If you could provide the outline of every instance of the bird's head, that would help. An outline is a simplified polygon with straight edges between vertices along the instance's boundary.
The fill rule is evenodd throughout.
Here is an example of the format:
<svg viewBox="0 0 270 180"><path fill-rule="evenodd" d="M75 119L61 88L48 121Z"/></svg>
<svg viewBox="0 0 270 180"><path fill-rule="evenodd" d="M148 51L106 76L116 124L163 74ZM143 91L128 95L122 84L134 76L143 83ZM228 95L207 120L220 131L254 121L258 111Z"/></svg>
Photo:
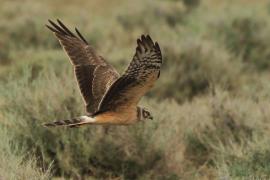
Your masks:
<svg viewBox="0 0 270 180"><path fill-rule="evenodd" d="M148 119L153 120L153 117L149 111L144 108L140 108L140 112L139 110L140 114L140 117L139 115L140 119L140 120L144 120Z"/></svg>

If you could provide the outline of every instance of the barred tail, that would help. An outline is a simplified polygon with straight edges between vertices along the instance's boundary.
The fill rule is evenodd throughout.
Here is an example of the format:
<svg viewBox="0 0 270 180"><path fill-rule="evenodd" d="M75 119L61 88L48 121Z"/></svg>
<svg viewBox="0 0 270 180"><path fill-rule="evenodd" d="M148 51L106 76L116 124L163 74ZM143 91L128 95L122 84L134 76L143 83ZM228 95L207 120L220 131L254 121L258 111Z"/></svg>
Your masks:
<svg viewBox="0 0 270 180"><path fill-rule="evenodd" d="M55 121L50 123L44 123L43 125L47 127L64 126L72 128L72 127L76 127L86 124L94 123L95 121L95 119L87 116L81 116L79 117L78 117L71 119Z"/></svg>

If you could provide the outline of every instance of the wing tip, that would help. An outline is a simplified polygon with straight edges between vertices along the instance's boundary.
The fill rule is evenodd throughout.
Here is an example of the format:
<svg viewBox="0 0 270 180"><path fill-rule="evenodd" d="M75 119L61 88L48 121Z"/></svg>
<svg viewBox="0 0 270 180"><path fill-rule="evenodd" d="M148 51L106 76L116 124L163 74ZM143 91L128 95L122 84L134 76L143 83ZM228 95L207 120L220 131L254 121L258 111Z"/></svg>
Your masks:
<svg viewBox="0 0 270 180"><path fill-rule="evenodd" d="M137 39L137 43L139 46L142 42L140 38Z"/></svg>
<svg viewBox="0 0 270 180"><path fill-rule="evenodd" d="M45 24L45 28L46 27L53 32L57 31L56 30L47 24Z"/></svg>
<svg viewBox="0 0 270 180"><path fill-rule="evenodd" d="M84 43L88 44L88 42L86 40L75 26L75 30L77 34Z"/></svg>
<svg viewBox="0 0 270 180"><path fill-rule="evenodd" d="M152 39L149 34L144 35L143 33L141 36L141 40L142 44L143 44L150 47L150 48L154 46L154 43Z"/></svg>
<svg viewBox="0 0 270 180"><path fill-rule="evenodd" d="M53 24L53 21L50 19L48 19L48 22L52 24Z"/></svg>
<svg viewBox="0 0 270 180"><path fill-rule="evenodd" d="M63 24L61 20L57 18L56 20L59 24Z"/></svg>
<svg viewBox="0 0 270 180"><path fill-rule="evenodd" d="M159 53L161 54L161 50L159 45L158 42L154 42L150 36L149 34L144 35L143 33L140 38L137 39L137 46L136 51L141 53L143 50L144 49L146 50L150 48L151 49L153 48L154 49Z"/></svg>
<svg viewBox="0 0 270 180"><path fill-rule="evenodd" d="M141 35L141 40L144 41L146 41L146 38L144 34Z"/></svg>
<svg viewBox="0 0 270 180"><path fill-rule="evenodd" d="M143 35L145 34L142 34L140 39L137 39L137 44L141 46L142 44L144 47L145 43L148 45L150 45L151 48L151 46L153 47L159 51L160 51L160 47L158 43L159 42L154 42L149 34Z"/></svg>
<svg viewBox="0 0 270 180"><path fill-rule="evenodd" d="M152 39L148 33L146 36L146 40L150 43L154 44Z"/></svg>
<svg viewBox="0 0 270 180"><path fill-rule="evenodd" d="M154 44L157 49L160 50L160 46L159 46L158 42L154 42L156 43Z"/></svg>
<svg viewBox="0 0 270 180"><path fill-rule="evenodd" d="M48 21L50 25L46 24L44 25L53 32L59 35L66 36L74 37L79 39L83 41L84 43L88 45L89 44L79 31L75 26L75 30L77 34L80 37L78 37L72 32L67 27L58 17L56 20L57 23L56 23L50 19L48 19Z"/></svg>
<svg viewBox="0 0 270 180"><path fill-rule="evenodd" d="M56 33L60 35L66 36L70 36L75 37L75 36L64 24L61 20L57 18L55 23L53 20L49 19L48 20L48 21L50 25L51 26L47 25L46 25L49 29Z"/></svg>

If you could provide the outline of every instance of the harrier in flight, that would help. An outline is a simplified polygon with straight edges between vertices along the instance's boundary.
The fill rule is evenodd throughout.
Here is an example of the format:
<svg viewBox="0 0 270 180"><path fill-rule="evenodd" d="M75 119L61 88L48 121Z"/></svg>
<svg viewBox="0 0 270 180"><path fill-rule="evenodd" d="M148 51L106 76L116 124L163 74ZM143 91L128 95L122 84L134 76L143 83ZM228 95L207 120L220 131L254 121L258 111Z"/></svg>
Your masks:
<svg viewBox="0 0 270 180"><path fill-rule="evenodd" d="M118 72L99 55L92 46L88 44L88 43L78 30L79 29L75 28L76 34L72 33L59 19L56 23L50 20L49 21L50 25L46 25L56 36L72 62L77 81L86 106L87 115L77 117L72 119L62 120L44 124L46 126L60 126L75 127L87 124L92 124L127 125L132 124L145 119L153 119L150 113L142 107L136 106L144 94L152 88L156 80L159 78L162 59L160 48L157 42L153 42L149 35L142 35L140 39L138 39L135 54L126 71L120 76Z"/></svg>

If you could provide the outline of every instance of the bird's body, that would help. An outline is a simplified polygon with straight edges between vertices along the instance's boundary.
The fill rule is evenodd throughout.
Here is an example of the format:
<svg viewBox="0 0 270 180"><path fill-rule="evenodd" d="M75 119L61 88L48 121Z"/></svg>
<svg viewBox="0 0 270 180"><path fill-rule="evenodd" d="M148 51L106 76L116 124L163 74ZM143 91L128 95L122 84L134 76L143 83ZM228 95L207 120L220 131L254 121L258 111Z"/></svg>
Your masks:
<svg viewBox="0 0 270 180"><path fill-rule="evenodd" d="M104 124L119 125L132 124L140 120L138 115L137 112L136 108L130 107L132 108L127 108L121 112L112 112L110 111L99 114L93 118L96 120L97 124Z"/></svg>
<svg viewBox="0 0 270 180"><path fill-rule="evenodd" d="M51 123L46 123L45 126L62 126L75 127L87 124L114 125L126 125L133 124L144 119L152 119L151 114L143 108L137 106L143 95L153 87L154 83L159 78L162 59L160 49L158 44L153 42L149 35L146 36L142 35L140 39L137 40L137 47L133 59L127 69L122 76L100 56L95 51L88 43L76 28L75 29L78 36L72 33L61 21L57 20L58 25L49 20L51 26L47 26L56 36L67 53L74 67L74 70L81 93L85 102L87 115L77 117L72 119L56 121Z"/></svg>

